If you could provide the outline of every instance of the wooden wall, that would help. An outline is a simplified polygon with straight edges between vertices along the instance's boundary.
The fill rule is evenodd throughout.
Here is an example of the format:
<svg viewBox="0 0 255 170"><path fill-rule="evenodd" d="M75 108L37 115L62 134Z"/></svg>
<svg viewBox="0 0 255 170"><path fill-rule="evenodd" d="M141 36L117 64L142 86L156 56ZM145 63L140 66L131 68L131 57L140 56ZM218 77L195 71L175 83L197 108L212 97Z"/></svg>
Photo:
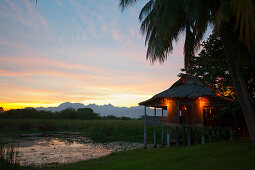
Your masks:
<svg viewBox="0 0 255 170"><path fill-rule="evenodd" d="M170 100L167 100L167 121L170 123L179 123L179 106L180 102L181 104L185 103L189 105L190 106L190 110L189 114L186 118L186 123L189 124L203 124L203 104L201 100L199 99L174 99Z"/></svg>
<svg viewBox="0 0 255 170"><path fill-rule="evenodd" d="M195 99L192 101L191 108L191 124L203 124L203 102L199 99Z"/></svg>
<svg viewBox="0 0 255 170"><path fill-rule="evenodd" d="M171 100L167 100L167 121L170 123L178 123L178 115L179 101L177 100L173 100L173 99Z"/></svg>

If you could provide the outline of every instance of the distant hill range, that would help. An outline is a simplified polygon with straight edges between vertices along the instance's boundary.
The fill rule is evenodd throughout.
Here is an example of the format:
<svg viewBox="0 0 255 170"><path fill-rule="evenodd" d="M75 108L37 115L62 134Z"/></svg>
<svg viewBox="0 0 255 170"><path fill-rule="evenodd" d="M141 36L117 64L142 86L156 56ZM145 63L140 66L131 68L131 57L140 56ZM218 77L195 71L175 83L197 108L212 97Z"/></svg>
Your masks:
<svg viewBox="0 0 255 170"><path fill-rule="evenodd" d="M49 108L39 107L35 109L40 110L51 111L53 112L65 110L65 109L70 108L76 109L83 108L89 108L93 109L95 113L99 113L101 117L102 116L113 115L119 117L123 116L133 118L138 118L143 115L144 115L144 108L143 106L127 107L116 107L110 104L106 105L99 105L93 104L85 105L81 103L74 103L66 102L61 104L57 107L47 107ZM147 113L148 115L152 115L154 114L154 110L149 108L147 108ZM157 114L161 114L158 110L157 113Z"/></svg>

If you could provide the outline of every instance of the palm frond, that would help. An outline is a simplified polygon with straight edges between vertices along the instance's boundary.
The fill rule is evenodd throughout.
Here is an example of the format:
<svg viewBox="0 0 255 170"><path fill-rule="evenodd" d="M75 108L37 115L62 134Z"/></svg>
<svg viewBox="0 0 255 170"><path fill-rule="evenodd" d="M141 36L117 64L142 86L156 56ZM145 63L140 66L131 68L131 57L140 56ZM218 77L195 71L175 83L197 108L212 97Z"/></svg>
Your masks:
<svg viewBox="0 0 255 170"><path fill-rule="evenodd" d="M119 3L119 5L121 9L121 11L124 11L125 8L132 5L138 1L139 0L120 0Z"/></svg>
<svg viewBox="0 0 255 170"><path fill-rule="evenodd" d="M141 23L140 31L145 35L145 45L147 45L147 51L146 58L150 60L153 64L157 59L160 62L164 62L171 53L173 49L173 42L178 40L180 35L184 34L186 36L184 48L185 62L185 67L188 67L191 63L192 57L199 47L204 34L207 29L210 18L209 3L204 0L149 0L146 4L142 9L139 16ZM138 0L121 0L119 5L123 8L130 5L134 4Z"/></svg>
<svg viewBox="0 0 255 170"><path fill-rule="evenodd" d="M255 40L255 27L254 22L255 12L255 8L252 0L231 0L230 4L233 11L233 14L235 18L236 22L236 30L238 27L239 32L239 36L242 41L246 44L249 49L255 48L254 44L255 42L251 42Z"/></svg>

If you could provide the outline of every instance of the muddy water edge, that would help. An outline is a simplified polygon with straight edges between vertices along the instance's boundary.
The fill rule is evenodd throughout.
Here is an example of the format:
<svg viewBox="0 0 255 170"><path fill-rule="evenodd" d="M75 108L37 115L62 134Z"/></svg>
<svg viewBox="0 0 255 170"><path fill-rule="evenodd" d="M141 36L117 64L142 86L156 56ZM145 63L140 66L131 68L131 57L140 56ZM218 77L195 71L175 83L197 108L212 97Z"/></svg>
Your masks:
<svg viewBox="0 0 255 170"><path fill-rule="evenodd" d="M97 143L87 137L84 137L82 133L77 133L74 132L70 133L53 133L45 134L47 133L35 134L29 134L19 135L14 138L8 137L4 139L13 144L20 147L16 148L18 151L18 155L17 159L21 166L51 166L61 164L71 163L83 160L93 159L101 157L109 154L116 151L121 151L130 150L143 147L143 144L139 143L133 143L121 141L101 143Z"/></svg>

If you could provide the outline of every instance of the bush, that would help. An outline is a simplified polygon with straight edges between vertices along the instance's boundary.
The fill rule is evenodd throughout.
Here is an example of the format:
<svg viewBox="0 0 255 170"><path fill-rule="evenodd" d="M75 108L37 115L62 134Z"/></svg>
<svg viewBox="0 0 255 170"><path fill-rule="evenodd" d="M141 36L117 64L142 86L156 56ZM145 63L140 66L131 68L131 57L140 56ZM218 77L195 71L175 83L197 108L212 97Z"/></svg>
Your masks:
<svg viewBox="0 0 255 170"><path fill-rule="evenodd" d="M52 118L53 113L48 111L37 111L36 109L32 108L27 108L25 109L14 109L6 111L0 114L0 118L5 119L48 119Z"/></svg>

